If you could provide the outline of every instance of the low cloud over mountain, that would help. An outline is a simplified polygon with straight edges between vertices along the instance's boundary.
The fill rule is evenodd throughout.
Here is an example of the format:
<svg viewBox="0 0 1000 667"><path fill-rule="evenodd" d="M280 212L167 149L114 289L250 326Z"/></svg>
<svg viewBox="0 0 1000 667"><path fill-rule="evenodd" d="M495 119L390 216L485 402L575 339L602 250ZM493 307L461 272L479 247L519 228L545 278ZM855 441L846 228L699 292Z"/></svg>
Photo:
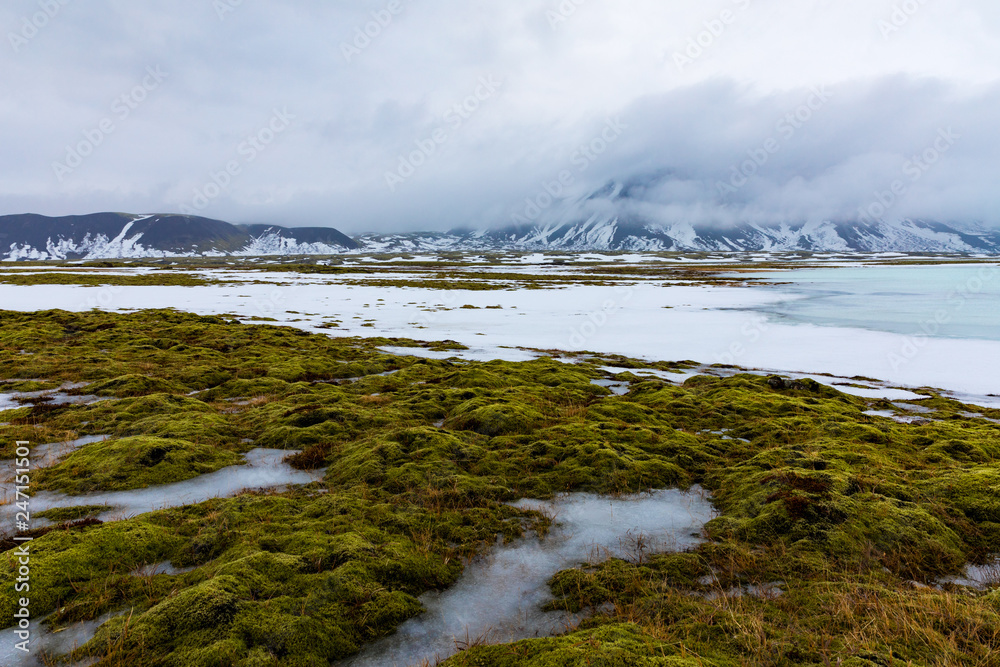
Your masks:
<svg viewBox="0 0 1000 667"><path fill-rule="evenodd" d="M1000 138L994 122L1000 96L1000 10L995 2L902 3L853 0L777 4L769 0L727 0L714 7L694 0L633 2L528 0L500 3L401 3L386 14L387 3L247 3L172 2L65 4L41 27L30 24L39 4L20 0L0 6L0 24L21 38L0 51L0 74L8 102L0 107L0 213L74 214L83 211L173 211L217 219L335 227L350 233L507 227L547 196L572 202L612 182L644 181L618 215L640 215L677 224L725 226L917 219L1000 227ZM560 204L548 203L529 224L542 223Z"/></svg>

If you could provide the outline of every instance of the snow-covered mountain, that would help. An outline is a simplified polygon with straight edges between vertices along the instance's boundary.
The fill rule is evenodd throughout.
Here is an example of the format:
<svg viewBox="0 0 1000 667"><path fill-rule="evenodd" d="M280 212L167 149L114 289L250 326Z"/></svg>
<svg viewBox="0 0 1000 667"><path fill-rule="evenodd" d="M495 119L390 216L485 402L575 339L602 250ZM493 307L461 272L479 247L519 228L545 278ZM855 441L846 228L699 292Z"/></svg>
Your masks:
<svg viewBox="0 0 1000 667"><path fill-rule="evenodd" d="M1000 233L983 230L961 230L938 223L924 221L876 222L867 224L827 222L809 223L786 223L775 227L748 223L723 228L679 222L666 225L594 216L583 221L526 228L509 228L475 235L465 241L492 246L570 250L591 249L646 251L793 251L927 252L1000 253Z"/></svg>
<svg viewBox="0 0 1000 667"><path fill-rule="evenodd" d="M235 225L222 221L183 215L139 215L108 213L52 218L36 215L0 216L0 260L89 259L293 255L328 255L349 252L409 252L578 250L708 252L779 252L784 251L1000 254L1000 230L920 220L857 222L790 222L778 225L747 223L723 226L657 218L654 207L633 207L622 185L612 184L587 197L558 204L540 222L486 230L362 235L353 239L332 228L289 228L265 225Z"/></svg>
<svg viewBox="0 0 1000 667"><path fill-rule="evenodd" d="M566 250L712 252L771 251L946 253L975 254L1000 254L1000 231L979 228L950 226L937 222L905 220L896 222L852 223L825 222L813 223L791 223L769 226L748 223L724 228L680 222L669 224L643 224L614 217L610 218L591 217L583 221L472 232L363 235L357 239L367 252L433 252L465 250Z"/></svg>
<svg viewBox="0 0 1000 667"><path fill-rule="evenodd" d="M754 222L705 224L679 219L670 202L656 201L655 191L671 175L660 173L621 182L612 182L583 197L553 202L548 198L548 208L534 206L534 219L529 222L526 215L519 215L520 224L482 231L458 230L441 234L432 233L367 235L357 238L364 248L373 251L508 250L708 251L809 251L1000 254L1000 230L972 225L922 220L818 221L790 221L780 224L762 224Z"/></svg>
<svg viewBox="0 0 1000 667"><path fill-rule="evenodd" d="M357 249L359 244L333 228L287 228L265 225L237 225L201 217L176 215L136 215L120 213L99 213L88 215L52 218L33 214L0 216L0 260L94 259L240 255L244 256L334 254Z"/></svg>

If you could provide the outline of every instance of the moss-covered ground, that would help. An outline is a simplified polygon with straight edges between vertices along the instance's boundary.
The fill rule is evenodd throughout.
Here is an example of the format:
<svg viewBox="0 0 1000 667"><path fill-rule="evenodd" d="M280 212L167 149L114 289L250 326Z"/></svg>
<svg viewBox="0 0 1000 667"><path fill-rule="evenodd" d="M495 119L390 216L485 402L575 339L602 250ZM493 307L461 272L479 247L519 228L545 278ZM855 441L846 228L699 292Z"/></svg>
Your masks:
<svg viewBox="0 0 1000 667"><path fill-rule="evenodd" d="M421 359L388 355L377 348L418 342L335 337L161 310L122 315L52 311L31 314L0 312L0 380L91 383L76 391L112 397L95 405L30 405L0 413L0 458L11 458L14 439L41 443L100 433L110 439L86 445L50 470L36 473L33 484L71 492L131 488L183 479L230 464L251 447L286 448L298 468L328 468L324 482L282 493L248 493L103 524L87 519L98 509L61 510L47 517L61 524L32 541L32 613L56 626L121 610L82 651L104 665L328 665L387 633L421 611L418 595L454 583L467 557L532 530L544 530L546 518L512 509L506 501L576 490L615 493L698 483L711 491L720 516L706 526L706 542L693 551L569 569L553 577L554 608L595 609L595 615L567 635L498 646L471 646L447 662L456 665L1000 665L1000 592L933 583L1000 550L1000 426L961 413L1000 414L937 397L925 402L927 423L906 424L862 413L888 405L850 396L811 381L777 382L753 375L691 378L682 385L621 373L631 390L620 397L591 381L610 378L600 366L651 367L649 363L619 358L568 364L546 358L520 363ZM14 558L3 553L0 613L9 625L14 606ZM194 570L177 575L133 576L137 567L166 560Z"/></svg>
<svg viewBox="0 0 1000 667"><path fill-rule="evenodd" d="M988 258L915 254L890 258L876 255L847 255L802 251L771 254L765 261L756 253L710 252L689 253L667 252L607 252L581 259L580 253L554 252L538 253L502 252L443 252L431 257L400 253L257 258L207 257L89 261L18 262L16 271L0 272L0 284L20 285L143 286L200 286L230 284L267 284L287 286L303 280L347 286L443 290L490 291L561 289L576 286L620 286L643 284L682 286L740 286L771 278L790 269L823 268L837 261L876 266L991 263Z"/></svg>
<svg viewBox="0 0 1000 667"><path fill-rule="evenodd" d="M0 283L15 285L67 285L100 286L108 285L119 286L179 286L192 287L209 285L216 282L187 274L165 274L161 273L132 275L128 274L99 274L76 271L67 271L53 272L19 271L13 274L0 274Z"/></svg>
<svg viewBox="0 0 1000 667"><path fill-rule="evenodd" d="M55 490L74 495L91 492L124 490L177 482L240 463L242 458L236 453L213 444L195 443L180 439L142 436L133 436L95 443L71 454L55 465L41 470L35 476L34 485L37 490Z"/></svg>

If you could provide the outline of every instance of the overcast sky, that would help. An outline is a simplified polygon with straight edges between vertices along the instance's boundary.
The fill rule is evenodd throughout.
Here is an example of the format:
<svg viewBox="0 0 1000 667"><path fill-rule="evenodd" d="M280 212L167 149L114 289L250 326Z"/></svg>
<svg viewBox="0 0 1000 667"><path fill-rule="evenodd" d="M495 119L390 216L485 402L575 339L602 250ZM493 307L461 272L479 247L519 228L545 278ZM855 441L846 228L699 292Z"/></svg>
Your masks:
<svg viewBox="0 0 1000 667"><path fill-rule="evenodd" d="M857 218L861 209L893 216L1000 224L1000 3L990 0L389 0L5 0L0 8L0 214L34 212L55 215L101 211L192 212L229 221L334 226L349 232L472 227L510 223L549 187L563 197L577 197L611 180L645 182L640 199L682 220L713 221Z"/></svg>

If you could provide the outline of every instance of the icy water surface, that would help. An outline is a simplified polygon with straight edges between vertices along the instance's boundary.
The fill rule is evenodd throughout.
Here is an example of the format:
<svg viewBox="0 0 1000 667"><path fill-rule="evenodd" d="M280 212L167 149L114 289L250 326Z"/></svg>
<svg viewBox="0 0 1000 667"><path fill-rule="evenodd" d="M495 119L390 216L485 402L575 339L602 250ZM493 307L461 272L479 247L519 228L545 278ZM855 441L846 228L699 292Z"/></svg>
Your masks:
<svg viewBox="0 0 1000 667"><path fill-rule="evenodd" d="M0 411L10 410L22 407L15 399L18 395L15 393L0 393Z"/></svg>
<svg viewBox="0 0 1000 667"><path fill-rule="evenodd" d="M86 505L107 505L109 509L97 516L102 521L116 520L161 509L199 503L215 497L227 497L245 489L272 489L305 484L321 480L326 470L300 471L283 462L284 458L296 452L282 450L256 449L246 454L247 465L233 466L181 482L127 491L89 494L74 496L49 492L36 493L31 500L31 512L36 513L53 508ZM9 526L16 509L13 505L0 506L0 518Z"/></svg>
<svg viewBox="0 0 1000 667"><path fill-rule="evenodd" d="M110 398L93 395L79 395L66 393L70 390L80 389L90 384L85 382L79 383L65 383L57 389L52 389L30 392L20 392L0 393L0 411L21 408L36 402L53 406L76 405L87 405L106 400Z"/></svg>
<svg viewBox="0 0 1000 667"><path fill-rule="evenodd" d="M818 374L809 374L772 370L729 368L720 368L708 366L700 366L686 370L680 373L674 373L653 369L633 369L620 367L604 366L601 370L616 374L628 372L641 377L653 377L682 385L686 380L699 375L709 375L719 377L730 377L738 373L747 373L757 375L776 375L793 380L800 379L812 379L821 384L829 386L843 393L865 398L895 400L923 400L931 397L904 389L885 386L884 383ZM603 386L610 386L608 380L596 380L591 382Z"/></svg>
<svg viewBox="0 0 1000 667"><path fill-rule="evenodd" d="M613 380L596 379L591 381L591 385L600 386L609 389L613 395L622 396L626 395L629 391L629 382L617 382Z"/></svg>
<svg viewBox="0 0 1000 667"><path fill-rule="evenodd" d="M472 641L504 642L564 632L581 619L562 612L542 612L541 607L552 598L547 582L556 572L588 562L598 562L613 557L637 560L655 552L681 550L699 543L702 526L715 515L705 492L696 488L688 492L669 490L616 499L588 494L572 494L550 501L520 500L515 507L541 511L552 516L555 524L545 538L528 537L497 548L493 553L468 565L458 582L446 591L427 594L420 599L428 611L404 623L395 634L371 645L354 658L342 663L345 667L405 667L454 655L457 645Z"/></svg>
<svg viewBox="0 0 1000 667"><path fill-rule="evenodd" d="M107 436L100 435L96 436L85 436L74 440L35 446L31 446L31 465L33 469L46 468L56 464L60 460L77 449L85 445L106 440ZM0 481L7 482L11 481L15 475L14 459L0 460Z"/></svg>
<svg viewBox="0 0 1000 667"><path fill-rule="evenodd" d="M941 580L941 583L951 583L983 590L994 587L1000 586L1000 558L984 565L967 565L962 576L947 577Z"/></svg>
<svg viewBox="0 0 1000 667"><path fill-rule="evenodd" d="M160 509L198 503L212 498L229 496L244 489L279 488L321 480L325 471L297 471L282 461L293 451L257 449L246 454L247 465L234 466L178 483L120 492L74 496L45 492L35 494L30 501L33 514L50 508L82 505L108 505L109 510L97 516L104 521L115 520ZM50 632L37 621L32 623L30 654L17 650L14 644L18 641L14 627L0 631L0 667L15 666L33 667L44 664L39 659L40 652L56 655L65 654L86 643L110 616L104 616L97 620L75 624L57 633ZM134 576L152 576L158 574L178 574L190 570L174 568L169 562L148 565L133 572ZM0 507L0 516L8 525L13 505ZM80 440L58 445L80 445ZM47 522L36 520L32 523L37 527Z"/></svg>
<svg viewBox="0 0 1000 667"><path fill-rule="evenodd" d="M925 335L936 337L1000 340L1000 268L992 265L971 264L966 265L912 266L881 266L821 269L784 272L769 280L782 283L780 289L790 292L793 298L758 308L781 321L858 328L908 335Z"/></svg>
<svg viewBox="0 0 1000 667"><path fill-rule="evenodd" d="M482 347L470 347L466 349L446 350L435 350L419 347L382 346L378 350L397 356L412 356L424 358L444 360L454 358L473 361L489 361L497 359L514 362L529 361L539 358L541 353L530 350L511 347L490 348Z"/></svg>
<svg viewBox="0 0 1000 667"><path fill-rule="evenodd" d="M75 623L58 632L53 633L38 621L33 621L30 626L30 641L27 653L16 648L16 644L22 640L17 634L17 629L11 628L0 631L0 664L4 667L38 667L57 663L44 662L41 657L44 654L51 656L65 655L78 648L93 638L98 628L117 614L109 613L95 620ZM75 663L72 667L93 664L92 659L81 663Z"/></svg>

